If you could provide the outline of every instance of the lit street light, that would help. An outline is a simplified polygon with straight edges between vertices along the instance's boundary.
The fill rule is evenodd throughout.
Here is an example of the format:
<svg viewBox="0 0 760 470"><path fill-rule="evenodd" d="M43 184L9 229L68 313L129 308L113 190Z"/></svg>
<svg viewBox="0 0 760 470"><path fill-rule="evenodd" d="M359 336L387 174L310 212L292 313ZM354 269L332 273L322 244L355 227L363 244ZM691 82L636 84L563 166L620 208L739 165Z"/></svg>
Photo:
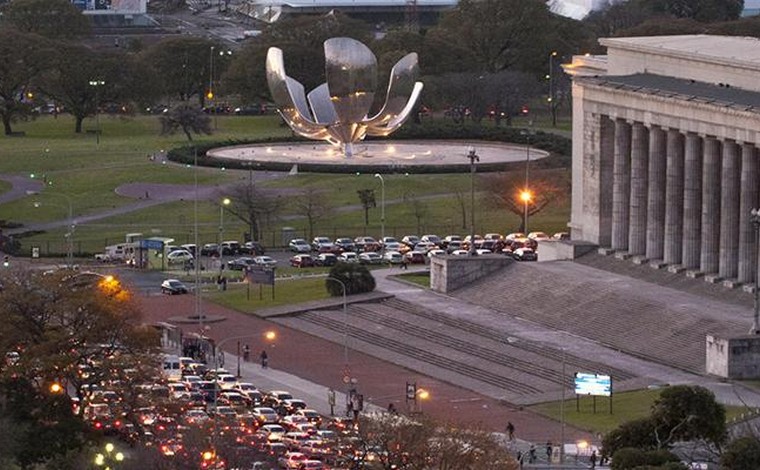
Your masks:
<svg viewBox="0 0 760 470"><path fill-rule="evenodd" d="M468 256L473 256L476 254L475 245L475 218L474 214L475 200L475 179L476 167L475 163L479 162L479 158L474 147L470 146L468 149L468 153L467 157L470 161L471 173L471 209L470 238L470 242L468 252Z"/></svg>
<svg viewBox="0 0 760 470"><path fill-rule="evenodd" d="M758 262L755 268L754 279L754 295L753 322L749 333L755 335L760 334L760 293L758 287L759 287L760 263L760 209L752 209L750 215L750 221L753 225L755 229L755 244L756 254Z"/></svg>
<svg viewBox="0 0 760 470"><path fill-rule="evenodd" d="M520 192L520 198L524 204L524 221L523 219L524 227L524 231L527 235L528 231L528 210L529 204L532 198L532 194L527 189Z"/></svg>
<svg viewBox="0 0 760 470"><path fill-rule="evenodd" d="M125 457L123 453L116 450L115 446L111 443L107 443L105 446L105 453L97 453L94 460L96 466L105 468L103 470L114 470L117 464L123 461Z"/></svg>
<svg viewBox="0 0 760 470"><path fill-rule="evenodd" d="M225 206L229 206L232 201L228 198L222 198L220 205L220 212L219 235L219 242L220 258L219 256L220 264L220 270L223 269L224 265L223 263L224 251L222 247L223 240L224 226L224 212ZM199 252L195 254L197 259ZM196 251L198 251L198 247L196 245Z"/></svg>
<svg viewBox="0 0 760 470"><path fill-rule="evenodd" d="M379 178L381 182L381 242L383 242L382 249L383 253L385 251L384 247L385 229L385 190L384 179L382 175L377 173L373 177Z"/></svg>
<svg viewBox="0 0 760 470"><path fill-rule="evenodd" d="M103 80L90 80L89 83L90 86L95 87L95 104L96 126L96 144L99 145L101 129L100 127L99 106L100 98L99 100L100 94L99 89L107 83Z"/></svg>

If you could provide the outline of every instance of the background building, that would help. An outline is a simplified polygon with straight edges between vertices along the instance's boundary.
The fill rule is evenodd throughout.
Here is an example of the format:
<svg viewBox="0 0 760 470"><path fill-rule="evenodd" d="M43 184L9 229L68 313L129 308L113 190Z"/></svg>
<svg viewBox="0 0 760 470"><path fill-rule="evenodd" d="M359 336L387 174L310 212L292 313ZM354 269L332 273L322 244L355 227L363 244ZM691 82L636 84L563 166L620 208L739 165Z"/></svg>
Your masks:
<svg viewBox="0 0 760 470"><path fill-rule="evenodd" d="M578 56L564 69L573 76L573 185L571 225L572 238L592 242L624 258L631 256L637 262L678 271L684 269L694 276L705 275L709 281L721 280L730 285L753 282L757 269L756 243L749 210L758 206L758 145L760 137L760 40L753 38L693 35L687 36L612 38L599 40L608 50L607 56Z"/></svg>

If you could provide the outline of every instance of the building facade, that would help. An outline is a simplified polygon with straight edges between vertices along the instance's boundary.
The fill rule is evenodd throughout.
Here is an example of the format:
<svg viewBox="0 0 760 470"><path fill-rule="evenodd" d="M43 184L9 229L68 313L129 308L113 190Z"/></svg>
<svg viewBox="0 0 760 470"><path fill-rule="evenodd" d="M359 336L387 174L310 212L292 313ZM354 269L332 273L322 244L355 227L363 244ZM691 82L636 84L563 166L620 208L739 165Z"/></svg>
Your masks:
<svg viewBox="0 0 760 470"><path fill-rule="evenodd" d="M609 53L605 56L577 56L564 69L573 76L573 160L571 238L591 242L618 256L676 271L687 270L689 275L732 285L751 284L757 275L757 251L750 211L758 206L760 126L760 41L753 38L694 35L686 36L612 38L600 40Z"/></svg>

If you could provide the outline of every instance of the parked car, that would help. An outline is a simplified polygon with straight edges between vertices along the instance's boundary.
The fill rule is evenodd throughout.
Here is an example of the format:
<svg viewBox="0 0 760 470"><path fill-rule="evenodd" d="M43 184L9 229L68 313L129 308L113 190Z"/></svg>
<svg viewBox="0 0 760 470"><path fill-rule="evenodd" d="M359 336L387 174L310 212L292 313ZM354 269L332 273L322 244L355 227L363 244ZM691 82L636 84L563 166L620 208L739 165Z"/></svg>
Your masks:
<svg viewBox="0 0 760 470"><path fill-rule="evenodd" d="M289 244L289 248L292 252L299 253L308 253L311 251L311 247L306 240L301 238L299 238L290 240Z"/></svg>
<svg viewBox="0 0 760 470"><path fill-rule="evenodd" d="M521 247L523 248L518 248L513 251L512 256L515 260L524 261L537 261L537 256L536 252L532 249L527 247Z"/></svg>
<svg viewBox="0 0 760 470"><path fill-rule="evenodd" d="M520 232L515 232L509 234L505 236L504 241L510 243L517 239L523 238L527 238L525 234Z"/></svg>
<svg viewBox="0 0 760 470"><path fill-rule="evenodd" d="M445 236L441 242L440 248L447 249L450 243L454 242L458 242L461 246L462 239L461 236L457 235L447 235L446 238Z"/></svg>
<svg viewBox="0 0 760 470"><path fill-rule="evenodd" d="M471 235L467 235L464 239L462 243L462 247L465 249L469 249L470 245L471 239L474 239L474 244L475 248L479 248L482 243L484 239L481 235L475 234L474 237Z"/></svg>
<svg viewBox="0 0 760 470"><path fill-rule="evenodd" d="M301 268L310 267L314 266L314 260L311 255L305 254L298 254L290 258L290 265L294 267Z"/></svg>
<svg viewBox="0 0 760 470"><path fill-rule="evenodd" d="M253 241L248 241L243 244L240 248L240 253L260 256L265 254L265 251L263 247L259 242Z"/></svg>
<svg viewBox="0 0 760 470"><path fill-rule="evenodd" d="M561 240L570 240L570 234L567 232L557 232L559 233L555 233L552 235L552 239L560 241Z"/></svg>
<svg viewBox="0 0 760 470"><path fill-rule="evenodd" d="M204 244L201 249L201 255L204 256L218 256L219 252L219 245L214 243L210 243L212 244Z"/></svg>
<svg viewBox="0 0 760 470"><path fill-rule="evenodd" d="M447 253L451 253L455 251L463 249L463 245L462 241L456 240L452 240L447 243L445 248Z"/></svg>
<svg viewBox="0 0 760 470"><path fill-rule="evenodd" d="M220 246L221 246L222 255L226 256L235 255L239 253L240 247L240 243L237 241L223 241Z"/></svg>
<svg viewBox="0 0 760 470"><path fill-rule="evenodd" d="M414 235L406 235L402 238L401 242L411 248L413 248L420 240L418 236Z"/></svg>
<svg viewBox="0 0 760 470"><path fill-rule="evenodd" d="M425 257L424 253L416 251L409 251L403 255L407 263L412 264L425 264Z"/></svg>
<svg viewBox="0 0 760 470"><path fill-rule="evenodd" d="M468 250L458 249L448 254L450 254L454 256L467 256L469 255L469 251Z"/></svg>
<svg viewBox="0 0 760 470"><path fill-rule="evenodd" d="M255 259L250 257L243 257L228 261L227 264L228 269L232 270L243 271L249 267L257 264Z"/></svg>
<svg viewBox="0 0 760 470"><path fill-rule="evenodd" d="M393 241L395 242L388 242L384 244L383 248L387 253L387 251L400 252L402 248L402 245L398 242Z"/></svg>
<svg viewBox="0 0 760 470"><path fill-rule="evenodd" d="M312 241L311 246L312 250L320 253L331 252L335 249L335 246L331 240L327 237L315 237Z"/></svg>
<svg viewBox="0 0 760 470"><path fill-rule="evenodd" d="M543 241L547 241L551 239L546 233L542 232L532 232L528 234L527 238L538 242Z"/></svg>
<svg viewBox="0 0 760 470"><path fill-rule="evenodd" d="M381 247L379 243L372 237L368 236L355 237L354 241L357 251L372 252L379 251Z"/></svg>
<svg viewBox="0 0 760 470"><path fill-rule="evenodd" d="M343 252L338 256L338 260L339 262L350 263L358 263L359 261L357 253L353 252Z"/></svg>
<svg viewBox="0 0 760 470"><path fill-rule="evenodd" d="M428 251L426 255L430 258L434 256L443 256L447 254L444 250L440 249L433 249Z"/></svg>
<svg viewBox="0 0 760 470"><path fill-rule="evenodd" d="M442 240L437 235L431 234L427 234L422 236L420 241L423 242L427 242L440 247L442 242Z"/></svg>
<svg viewBox="0 0 760 470"><path fill-rule="evenodd" d="M168 279L163 281L161 285L161 289L162 293L171 295L178 294L184 294L188 293L187 287L181 281L174 279Z"/></svg>
<svg viewBox="0 0 760 470"><path fill-rule="evenodd" d="M383 261L383 257L376 252L370 251L369 252L361 253L359 256L359 264L381 264Z"/></svg>
<svg viewBox="0 0 760 470"><path fill-rule="evenodd" d="M414 251L417 251L426 253L431 250L434 249L438 248L438 246L430 242L420 242L414 247Z"/></svg>
<svg viewBox="0 0 760 470"><path fill-rule="evenodd" d="M487 233L483 236L484 240L503 240L504 237L501 234L497 233Z"/></svg>
<svg viewBox="0 0 760 470"><path fill-rule="evenodd" d="M387 249L386 245L390 243L400 243L399 241L394 238L396 237L386 236L387 237L382 237L380 241L380 244Z"/></svg>
<svg viewBox="0 0 760 470"><path fill-rule="evenodd" d="M275 267L277 265L277 261L272 258L268 256L258 256L254 258L256 265L271 268Z"/></svg>
<svg viewBox="0 0 760 470"><path fill-rule="evenodd" d="M314 266L324 266L328 267L333 266L338 263L338 256L333 253L320 253L314 261Z"/></svg>
<svg viewBox="0 0 760 470"><path fill-rule="evenodd" d="M184 244L180 246L182 247L181 248L186 250L192 254L194 256L196 256L196 245L194 244Z"/></svg>
<svg viewBox="0 0 760 470"><path fill-rule="evenodd" d="M355 245L352 239L344 237L336 238L334 243L337 249L338 249L342 252L346 251L353 252L356 250Z"/></svg>
<svg viewBox="0 0 760 470"><path fill-rule="evenodd" d="M403 256L400 252L396 251L386 251L382 257L383 260L391 264L401 264L403 260Z"/></svg>
<svg viewBox="0 0 760 470"><path fill-rule="evenodd" d="M167 254L166 257L168 264L175 264L184 263L190 261L194 259L193 255L189 251L182 249L178 249Z"/></svg>

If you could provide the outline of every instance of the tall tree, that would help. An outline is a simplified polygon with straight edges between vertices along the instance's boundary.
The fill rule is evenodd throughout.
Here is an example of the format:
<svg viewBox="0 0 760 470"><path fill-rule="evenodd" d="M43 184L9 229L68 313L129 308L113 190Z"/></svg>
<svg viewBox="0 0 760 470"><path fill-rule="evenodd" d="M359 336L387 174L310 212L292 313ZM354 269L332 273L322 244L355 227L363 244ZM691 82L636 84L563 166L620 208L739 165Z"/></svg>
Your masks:
<svg viewBox="0 0 760 470"><path fill-rule="evenodd" d="M37 90L32 86L33 81L46 67L50 58L48 44L42 37L35 34L23 33L11 28L0 28L0 115L2 119L5 135L12 135L12 123L19 119L24 119L31 114L33 99Z"/></svg>
<svg viewBox="0 0 760 470"><path fill-rule="evenodd" d="M264 190L254 185L252 180L248 183L242 183L232 188L224 194L231 200L230 206L226 206L226 211L236 217L248 226L251 239L257 241L262 240L263 232L263 227L274 219L282 208L282 202L279 196L273 192Z"/></svg>
<svg viewBox="0 0 760 470"><path fill-rule="evenodd" d="M333 209L326 195L323 191L310 187L305 190L293 199L293 203L298 214L306 218L308 229L308 239L314 238L314 231L315 227L318 222L331 214Z"/></svg>
<svg viewBox="0 0 760 470"><path fill-rule="evenodd" d="M54 40L74 39L89 35L91 31L90 20L68 0L15 0L7 5L3 11L3 21L23 32L36 33Z"/></svg>
<svg viewBox="0 0 760 470"><path fill-rule="evenodd" d="M669 387L663 390L659 398L653 406L652 417L657 425L657 439L668 445L679 440L697 440L701 439L707 441L719 449L726 439L725 407L716 402L714 394L705 387L680 385Z"/></svg>
<svg viewBox="0 0 760 470"><path fill-rule="evenodd" d="M210 116L197 107L185 105L179 105L170 109L168 113L161 115L159 119L162 128L161 133L165 135L169 134L173 134L180 130L184 133L188 140L192 143L192 137L193 133L210 135L213 133Z"/></svg>
<svg viewBox="0 0 760 470"><path fill-rule="evenodd" d="M361 204L364 211L365 226L369 225L369 209L377 206L374 190L372 189L362 189L357 191L357 193Z"/></svg>

